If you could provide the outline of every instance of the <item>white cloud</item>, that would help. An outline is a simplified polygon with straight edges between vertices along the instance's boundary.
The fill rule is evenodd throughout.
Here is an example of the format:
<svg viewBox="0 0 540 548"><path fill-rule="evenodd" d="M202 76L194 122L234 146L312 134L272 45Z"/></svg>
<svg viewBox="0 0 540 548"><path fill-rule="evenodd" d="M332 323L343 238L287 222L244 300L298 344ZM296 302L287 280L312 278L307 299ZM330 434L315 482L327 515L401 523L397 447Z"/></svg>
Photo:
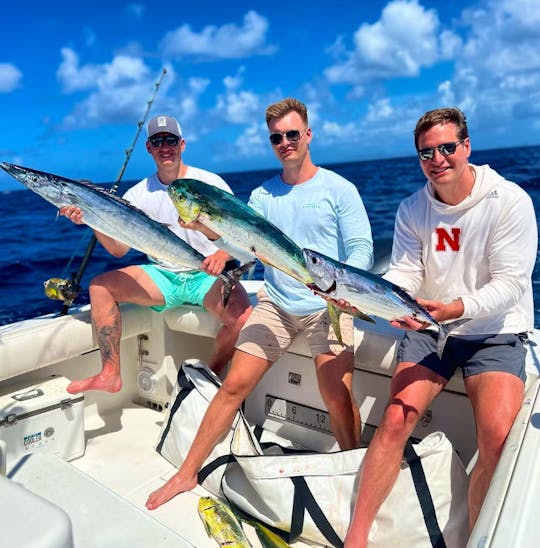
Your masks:
<svg viewBox="0 0 540 548"><path fill-rule="evenodd" d="M263 110L258 97L255 93L248 91L241 91L227 90L225 94L219 95L217 99L216 112L227 122L237 124L249 123L255 117L260 117Z"/></svg>
<svg viewBox="0 0 540 548"><path fill-rule="evenodd" d="M98 66L94 65L87 65L83 67L79 67L79 59L77 54L69 48L61 48L62 61L57 71L57 79L61 82L63 91L69 93L82 90L91 89L95 87L97 78L102 69Z"/></svg>
<svg viewBox="0 0 540 548"><path fill-rule="evenodd" d="M444 55L449 56L448 45L443 53L439 44L439 21L436 11L432 9L428 10L418 4L417 0L393 0L383 9L380 20L372 24L365 23L360 26L353 36L354 49L345 53L344 59L326 69L325 74L330 82L339 83L363 84L379 80L398 77L413 77L418 75L421 68L432 66ZM453 52L459 39L449 31L444 32L445 43L451 42ZM341 46L339 37L332 51L338 51Z"/></svg>
<svg viewBox="0 0 540 548"><path fill-rule="evenodd" d="M79 66L79 58L75 51L68 48L62 48L61 53L63 60L57 71L57 76L63 87L64 92L69 93L82 90L111 88L143 81L148 77L149 71L141 59L124 55L116 55L111 62L98 65Z"/></svg>
<svg viewBox="0 0 540 548"><path fill-rule="evenodd" d="M7 93L11 92L17 88L20 84L22 77L22 72L14 65L10 63L0 63L0 93Z"/></svg>
<svg viewBox="0 0 540 548"><path fill-rule="evenodd" d="M507 124L517 118L537 117L538 113L533 101L523 101L523 97L533 97L540 88L540 36L538 32L540 25L540 0L490 0L484 7L465 10L462 15L461 22L468 30L467 36L464 40L462 50L455 58L455 72L450 84L446 83L441 89L442 97L454 99L454 103L470 115L474 113L477 123L491 126L495 123Z"/></svg>
<svg viewBox="0 0 540 548"><path fill-rule="evenodd" d="M212 25L204 27L202 31L198 32L193 31L187 23L177 29L166 34L161 43L161 48L165 56L176 58L188 56L204 59L229 59L242 58L257 55L266 55L274 52L275 48L266 44L266 36L268 29L268 20L254 11L250 11L243 17L243 25L239 26L233 23L224 25L220 27Z"/></svg>
<svg viewBox="0 0 540 548"><path fill-rule="evenodd" d="M377 123L382 122L386 123L393 120L394 116L396 116L396 112L394 108L391 103L389 98L382 98L377 100L369 105L367 114L364 120L368 123Z"/></svg>
<svg viewBox="0 0 540 548"><path fill-rule="evenodd" d="M235 76L227 76L222 80L225 88L225 93L218 95L216 102L215 113L218 117L226 122L234 124L247 124L252 122L252 120L260 117L263 110L259 96L250 91L240 89L243 83L243 79L244 67L240 67Z"/></svg>
<svg viewBox="0 0 540 548"><path fill-rule="evenodd" d="M141 59L124 55L116 55L110 63L81 65L77 53L69 48L62 48L61 53L63 59L57 71L57 77L65 93L89 92L88 96L76 104L72 111L64 120L64 128L95 127L102 124L120 123L137 119L143 114L145 106L155 88L156 75ZM173 69L168 66L167 75L162 84L162 92L171 86L175 77ZM204 90L204 83L195 79L191 85L200 90ZM187 100L190 95L185 95L182 99Z"/></svg>
<svg viewBox="0 0 540 548"><path fill-rule="evenodd" d="M239 156L248 158L257 157L264 157L270 155L270 147L267 136L269 134L265 123L260 123L254 122L244 129L235 141L234 152L231 156L239 155Z"/></svg>

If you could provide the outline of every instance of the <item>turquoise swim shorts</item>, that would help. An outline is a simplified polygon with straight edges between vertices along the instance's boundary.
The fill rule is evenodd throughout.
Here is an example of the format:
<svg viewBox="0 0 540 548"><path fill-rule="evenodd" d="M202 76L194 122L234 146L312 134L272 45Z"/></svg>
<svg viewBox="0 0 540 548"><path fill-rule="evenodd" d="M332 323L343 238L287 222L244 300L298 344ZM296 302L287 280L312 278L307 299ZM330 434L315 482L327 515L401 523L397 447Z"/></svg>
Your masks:
<svg viewBox="0 0 540 548"><path fill-rule="evenodd" d="M182 304L194 304L202 307L205 296L216 280L218 278L199 271L192 271L176 273L161 268L151 264L139 265L152 279L164 296L165 304L161 306L151 306L150 308L159 312L175 307Z"/></svg>

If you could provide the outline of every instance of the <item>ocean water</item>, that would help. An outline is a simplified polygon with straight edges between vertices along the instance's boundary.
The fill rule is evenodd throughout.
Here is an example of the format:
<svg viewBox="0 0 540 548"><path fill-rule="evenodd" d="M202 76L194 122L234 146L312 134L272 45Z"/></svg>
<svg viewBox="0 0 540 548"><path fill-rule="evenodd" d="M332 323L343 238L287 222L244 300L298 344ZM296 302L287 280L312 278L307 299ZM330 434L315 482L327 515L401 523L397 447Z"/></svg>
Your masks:
<svg viewBox="0 0 540 548"><path fill-rule="evenodd" d="M48 299L44 294L43 282L53 277L68 278L78 270L91 235L89 227L74 225L65 218L56 216L56 208L21 185L22 190L0 193L0 214L3 228L0 243L0 325L48 313L61 312L63 302ZM415 157L335 164L325 166L341 174L356 185L363 199L371 222L374 239L391 237L395 215L400 201L425 183ZM531 197L536 208L536 223L540 226L540 146L472 152L471 162L477 164L488 164L508 179L520 184ZM82 290L76 301L76 305L88 302L87 286L92 277L104 271L142 262L146 259L142 254L132 251L122 259L113 258L98 243L81 280ZM278 165L275 169L221 174L239 198L246 202L251 191L278 171ZM535 327L540 328L540 259L538 255L533 277L535 301ZM135 181L126 181L119 186L118 194L122 195ZM258 267L254 277L261 277L262 270Z"/></svg>

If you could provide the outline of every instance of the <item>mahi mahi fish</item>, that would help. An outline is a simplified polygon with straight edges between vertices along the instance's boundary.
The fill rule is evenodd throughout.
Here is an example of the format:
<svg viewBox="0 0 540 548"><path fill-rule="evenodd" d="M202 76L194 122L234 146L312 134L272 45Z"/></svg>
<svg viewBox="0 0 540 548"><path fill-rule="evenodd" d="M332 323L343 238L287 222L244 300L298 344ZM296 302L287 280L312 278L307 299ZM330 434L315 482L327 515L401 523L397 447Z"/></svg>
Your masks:
<svg viewBox="0 0 540 548"><path fill-rule="evenodd" d="M198 221L250 256L254 256L263 263L279 269L304 284L312 283L312 278L307 270L301 248L279 229L264 217L236 197L216 187L194 179L179 179L168 185L168 192L182 220L187 223Z"/></svg>
<svg viewBox="0 0 540 548"><path fill-rule="evenodd" d="M437 347L437 354L441 356L450 329L434 319L426 309L408 295L403 289L379 276L359 268L344 264L320 253L309 249L303 250L307 268L315 282L309 286L317 293L335 300L343 300L365 314L371 314L390 321L399 320L405 317L411 317L418 321L437 328L439 332Z"/></svg>
<svg viewBox="0 0 540 548"><path fill-rule="evenodd" d="M218 500L211 497L200 497L198 505L198 512L206 530L207 534L215 539L219 546L230 548L250 548L251 545L245 535L240 522L230 507L226 504Z"/></svg>
<svg viewBox="0 0 540 548"><path fill-rule="evenodd" d="M84 222L92 228L156 259L165 261L171 264L199 271L204 256L172 232L167 226L152 219L125 200L91 183L67 179L59 176L3 162L0 167L28 188L58 208L71 205L79 207L82 211Z"/></svg>

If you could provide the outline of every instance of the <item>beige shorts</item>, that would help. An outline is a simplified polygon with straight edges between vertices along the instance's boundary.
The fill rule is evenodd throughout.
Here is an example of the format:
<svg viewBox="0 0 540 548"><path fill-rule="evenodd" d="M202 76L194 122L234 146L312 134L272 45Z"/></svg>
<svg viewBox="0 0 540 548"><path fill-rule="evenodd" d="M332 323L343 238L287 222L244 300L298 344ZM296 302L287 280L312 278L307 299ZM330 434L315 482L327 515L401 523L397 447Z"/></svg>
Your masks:
<svg viewBox="0 0 540 548"><path fill-rule="evenodd" d="M323 354L331 353L337 356L345 351L353 352L353 320L351 315L341 313L340 326L344 346L339 343L331 323L327 308L315 313L303 316L291 315L284 311L272 302L263 288L257 294L258 302L242 329L237 342L236 348L251 355L266 359L273 363L286 351L298 333L304 332L313 357Z"/></svg>

